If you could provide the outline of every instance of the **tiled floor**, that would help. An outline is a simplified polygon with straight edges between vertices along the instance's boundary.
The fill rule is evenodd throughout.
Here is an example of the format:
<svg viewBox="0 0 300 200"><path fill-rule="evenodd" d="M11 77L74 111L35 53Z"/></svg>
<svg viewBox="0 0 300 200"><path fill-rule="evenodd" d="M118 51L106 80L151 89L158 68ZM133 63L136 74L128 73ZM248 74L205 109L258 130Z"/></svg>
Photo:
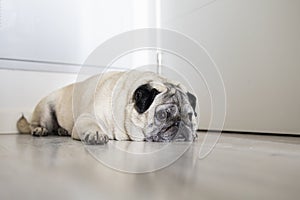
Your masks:
<svg viewBox="0 0 300 200"><path fill-rule="evenodd" d="M204 139L205 134L200 132L198 141L194 142L191 146L179 159L169 166L151 173L132 174L118 171L106 166L108 161L112 165L119 165L120 169L140 170L157 168L160 163L167 162L169 157L175 155L178 149L184 149L184 144L175 142L171 148L172 152L157 154L150 160L142 160L134 163L131 158L119 152L125 151L130 152L134 151L151 152L156 149L162 149L166 144L123 142L110 141L108 145L102 146L93 146L88 149L80 142L67 137L51 137L39 138L26 135L0 135L0 199L88 199L174 199L244 199L300 199L300 137L292 137L264 136L235 134L222 134L212 153L202 160L198 158L200 145ZM100 162L95 158L101 157Z"/></svg>

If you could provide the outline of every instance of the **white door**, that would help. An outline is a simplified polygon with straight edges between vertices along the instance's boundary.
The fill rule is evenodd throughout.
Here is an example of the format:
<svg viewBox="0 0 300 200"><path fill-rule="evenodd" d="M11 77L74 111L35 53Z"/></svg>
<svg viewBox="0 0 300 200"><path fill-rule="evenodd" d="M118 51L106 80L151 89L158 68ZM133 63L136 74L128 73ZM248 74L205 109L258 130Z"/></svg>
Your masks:
<svg viewBox="0 0 300 200"><path fill-rule="evenodd" d="M224 0L220 1L208 0L191 0L187 1L175 0L161 0L161 27L177 31L191 37L204 46L217 65L223 78L226 89L227 99L227 111L224 130L282 133L300 134L300 6L300 1L284 0ZM201 114L202 119L201 128L206 129L209 123L210 116L208 111ZM205 102L209 100L198 99Z"/></svg>

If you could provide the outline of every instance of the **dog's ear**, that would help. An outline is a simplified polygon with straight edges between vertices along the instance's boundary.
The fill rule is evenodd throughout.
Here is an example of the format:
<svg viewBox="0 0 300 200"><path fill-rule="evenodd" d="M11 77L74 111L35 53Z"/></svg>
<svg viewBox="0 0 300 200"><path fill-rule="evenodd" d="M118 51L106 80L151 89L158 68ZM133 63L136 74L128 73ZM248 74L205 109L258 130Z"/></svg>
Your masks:
<svg viewBox="0 0 300 200"><path fill-rule="evenodd" d="M195 115L196 117L197 115L196 110L196 106L197 100L196 96L188 92L187 91L187 95L190 103L194 111Z"/></svg>
<svg viewBox="0 0 300 200"><path fill-rule="evenodd" d="M139 86L135 91L133 96L133 100L135 104L134 106L138 113L143 113L150 107L154 100L157 94L158 95L160 93L157 89L153 88L148 84L146 84Z"/></svg>

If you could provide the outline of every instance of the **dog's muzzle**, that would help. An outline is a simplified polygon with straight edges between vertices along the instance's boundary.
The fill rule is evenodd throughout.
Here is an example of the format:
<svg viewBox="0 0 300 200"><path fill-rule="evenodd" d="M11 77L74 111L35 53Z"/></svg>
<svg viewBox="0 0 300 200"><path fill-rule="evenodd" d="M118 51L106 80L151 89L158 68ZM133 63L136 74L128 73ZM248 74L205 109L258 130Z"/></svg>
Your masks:
<svg viewBox="0 0 300 200"><path fill-rule="evenodd" d="M176 141L178 140L183 141L187 141L186 135L189 135L191 131L185 124L182 119L181 116L182 115L177 105L173 104L162 104L164 105L160 105L156 108L155 117L155 124L159 127L157 132L155 134L151 135L146 138L146 141L163 142Z"/></svg>

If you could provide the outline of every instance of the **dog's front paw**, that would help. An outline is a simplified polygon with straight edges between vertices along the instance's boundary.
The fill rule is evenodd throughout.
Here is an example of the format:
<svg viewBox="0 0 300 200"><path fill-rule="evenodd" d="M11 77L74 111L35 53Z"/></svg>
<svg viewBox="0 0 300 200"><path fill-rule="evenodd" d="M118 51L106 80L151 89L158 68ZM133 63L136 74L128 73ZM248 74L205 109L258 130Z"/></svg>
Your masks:
<svg viewBox="0 0 300 200"><path fill-rule="evenodd" d="M88 131L84 134L83 139L83 140L86 144L93 145L100 145L105 144L109 141L109 137L105 134L102 134L97 131L93 132L92 131Z"/></svg>
<svg viewBox="0 0 300 200"><path fill-rule="evenodd" d="M48 130L46 128L42 127L38 127L34 128L31 132L31 134L34 136L47 136L48 134Z"/></svg>

